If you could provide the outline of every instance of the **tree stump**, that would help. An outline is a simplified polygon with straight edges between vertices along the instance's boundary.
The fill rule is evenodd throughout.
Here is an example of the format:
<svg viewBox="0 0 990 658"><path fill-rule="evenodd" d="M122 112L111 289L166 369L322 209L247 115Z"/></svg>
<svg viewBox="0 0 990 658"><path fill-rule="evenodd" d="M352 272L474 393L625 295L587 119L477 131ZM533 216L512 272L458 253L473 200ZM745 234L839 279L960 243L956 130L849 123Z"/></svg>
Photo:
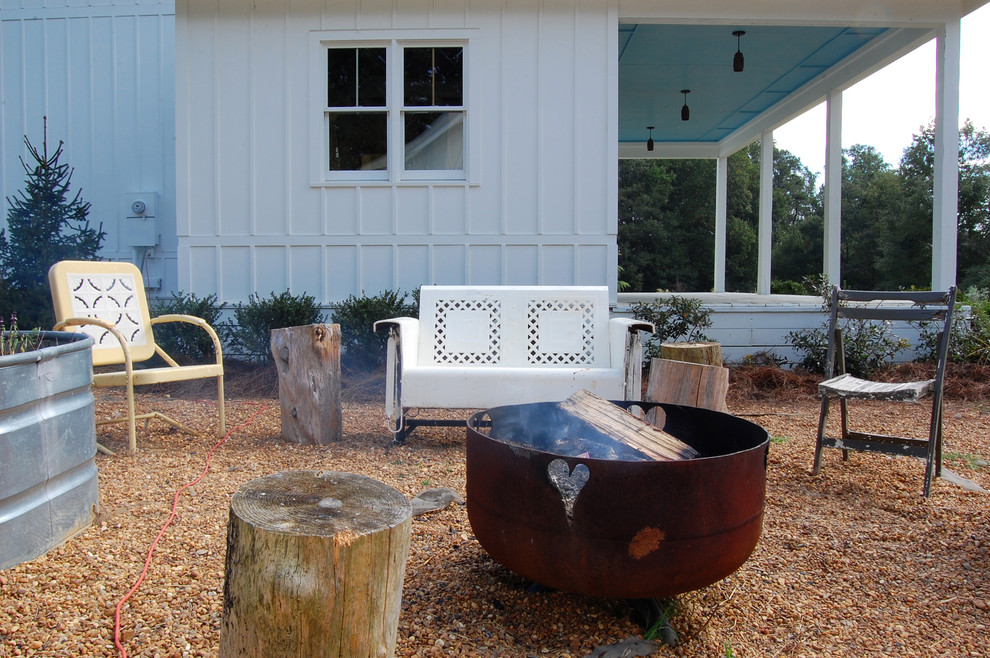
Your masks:
<svg viewBox="0 0 990 658"><path fill-rule="evenodd" d="M667 360L687 362L713 366L722 366L721 344L716 342L674 342L661 344L661 352L660 357Z"/></svg>
<svg viewBox="0 0 990 658"><path fill-rule="evenodd" d="M287 441L308 445L325 445L342 439L342 430L340 354L341 334L339 325L315 324L271 330L271 346L278 372L282 435Z"/></svg>
<svg viewBox="0 0 990 658"><path fill-rule="evenodd" d="M405 565L410 539L411 505L400 491L362 475L328 471L290 471L255 479L242 486L232 497L228 530L223 612L219 654L221 658L246 657L306 657L379 658L394 655Z"/></svg>
<svg viewBox="0 0 990 658"><path fill-rule="evenodd" d="M728 369L720 366L714 366L653 358L651 361L645 401L670 403L705 408L723 412L727 411L725 400L728 387Z"/></svg>

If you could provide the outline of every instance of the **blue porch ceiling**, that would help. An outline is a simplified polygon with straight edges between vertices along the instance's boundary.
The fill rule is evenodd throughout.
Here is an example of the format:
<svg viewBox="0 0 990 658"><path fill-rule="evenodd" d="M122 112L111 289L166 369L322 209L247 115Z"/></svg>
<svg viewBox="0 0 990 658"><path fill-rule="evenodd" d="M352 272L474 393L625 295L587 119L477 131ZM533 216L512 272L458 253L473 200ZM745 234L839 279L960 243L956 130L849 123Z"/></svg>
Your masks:
<svg viewBox="0 0 990 658"><path fill-rule="evenodd" d="M866 51L871 43L886 36L889 30L881 27L712 25L656 24L619 24L619 143L646 143L649 125L655 126L653 137L657 143L717 143L783 101L807 84L822 76L835 66ZM738 45L734 30L745 30L740 46L745 58L745 70L739 73L733 72L732 61ZM686 99L690 110L690 121L681 121L682 89L691 89ZM871 65L867 60L859 68Z"/></svg>

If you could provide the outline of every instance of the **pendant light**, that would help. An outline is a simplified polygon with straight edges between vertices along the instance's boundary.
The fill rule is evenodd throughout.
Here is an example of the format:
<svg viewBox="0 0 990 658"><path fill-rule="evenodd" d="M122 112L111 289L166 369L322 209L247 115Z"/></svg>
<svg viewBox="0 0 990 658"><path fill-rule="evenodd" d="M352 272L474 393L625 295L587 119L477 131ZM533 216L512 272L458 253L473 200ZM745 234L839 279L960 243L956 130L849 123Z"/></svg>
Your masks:
<svg viewBox="0 0 990 658"><path fill-rule="evenodd" d="M647 126L647 128L650 132L649 133L649 137L646 143L646 147L647 151L654 151L654 141L652 137L652 130L655 129L655 126Z"/></svg>
<svg viewBox="0 0 990 658"><path fill-rule="evenodd" d="M745 35L745 31L737 30L732 32L733 36L737 36L737 51L733 58L733 71L738 73L744 71L744 56L741 50L741 36Z"/></svg>
<svg viewBox="0 0 990 658"><path fill-rule="evenodd" d="M690 111L686 100L687 94L689 94L691 90L687 89L680 90L684 97L684 101L683 105L681 109L681 121L688 121L690 118Z"/></svg>

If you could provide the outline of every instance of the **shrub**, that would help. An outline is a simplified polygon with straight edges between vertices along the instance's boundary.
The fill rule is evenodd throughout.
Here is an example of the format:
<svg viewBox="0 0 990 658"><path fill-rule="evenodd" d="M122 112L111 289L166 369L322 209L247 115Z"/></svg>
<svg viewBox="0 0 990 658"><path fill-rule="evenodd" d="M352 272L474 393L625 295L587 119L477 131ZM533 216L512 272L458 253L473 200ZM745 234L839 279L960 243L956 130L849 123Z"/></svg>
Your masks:
<svg viewBox="0 0 990 658"><path fill-rule="evenodd" d="M374 332L373 325L376 321L396 317L409 316L414 317L418 316L418 290L413 293L413 303L406 303L407 294L400 291L384 291L378 295L357 297L352 295L335 307L332 313L332 321L340 325L342 337L342 360L348 367L360 370L369 370L379 367L385 363L386 356L387 332Z"/></svg>
<svg viewBox="0 0 990 658"><path fill-rule="evenodd" d="M179 322L157 324L154 329L155 341L164 351L177 360L195 363L206 361L215 357L213 344L208 335L203 329L187 323ZM153 315L180 314L189 315L201 318L214 327L219 326L220 315L225 304L217 304L217 296L213 294L200 298L193 293L187 294L172 292L170 299L158 299L151 302Z"/></svg>
<svg viewBox="0 0 990 658"><path fill-rule="evenodd" d="M889 323L866 320L846 319L842 325L843 329L846 372L865 378L890 365L896 355L909 347L909 342L893 334ZM823 298L822 310L827 317L820 328L793 331L789 332L786 339L802 357L798 365L811 372L825 374L828 343L828 316L830 312L831 295L826 280L820 279L815 283Z"/></svg>
<svg viewBox="0 0 990 658"><path fill-rule="evenodd" d="M674 295L648 303L640 302L633 307L633 314L635 318L653 323L656 330L645 343L645 358L648 363L651 358L660 358L660 344L681 339L690 342L711 341L702 331L712 326L711 311L704 307L700 299Z"/></svg>
<svg viewBox="0 0 990 658"><path fill-rule="evenodd" d="M239 303L234 306L234 318L222 327L230 350L234 353L246 357L250 360L268 364L273 361L270 347L271 331L273 329L322 323L324 319L319 306L315 303L315 298L306 294L294 296L287 290L277 295L273 291L267 299L263 299L256 293L251 294L247 303Z"/></svg>
<svg viewBox="0 0 990 658"><path fill-rule="evenodd" d="M949 360L958 363L973 363L984 365L990 363L990 292L973 287L957 295L957 302L950 331ZM937 357L938 343L937 323L922 323L920 327L920 341L918 350L919 360L933 360ZM961 312L963 306L970 306L970 312L968 316Z"/></svg>

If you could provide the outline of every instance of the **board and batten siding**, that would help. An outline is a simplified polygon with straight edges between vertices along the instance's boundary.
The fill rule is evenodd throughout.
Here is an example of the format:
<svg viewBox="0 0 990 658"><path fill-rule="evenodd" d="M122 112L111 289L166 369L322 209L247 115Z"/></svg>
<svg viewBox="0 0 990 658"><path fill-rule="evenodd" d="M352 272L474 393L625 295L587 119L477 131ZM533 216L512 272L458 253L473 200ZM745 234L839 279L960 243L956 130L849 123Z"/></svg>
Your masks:
<svg viewBox="0 0 990 658"><path fill-rule="evenodd" d="M250 294L289 291L313 295L323 305L348 297L396 289L409 291L422 284L607 284L615 294L617 271L617 23L614 6L571 0L485 2L428 0L326 2L261 0L178 0L176 7L177 216L179 288L201 295L215 293L224 302L245 301ZM323 146L322 108L313 96L325 98L325 73L313 51L314 39L337 34L399 37L454 34L467 42L465 73L467 181L315 182L312 163Z"/></svg>
<svg viewBox="0 0 990 658"><path fill-rule="evenodd" d="M177 288L175 212L174 87L174 8L171 0L116 0L112 2L61 2L50 0L0 0L0 228L5 227L8 201L24 189L26 174L18 158L34 166L23 141L25 134L35 147L42 148L46 115L49 153L53 154L60 140L65 143L62 161L74 169L69 192L81 191L82 199L91 203L89 218L94 227L102 224L107 235L100 255L108 259L133 261L142 267L152 292ZM147 199L148 217L134 219L130 206L136 198Z"/></svg>

